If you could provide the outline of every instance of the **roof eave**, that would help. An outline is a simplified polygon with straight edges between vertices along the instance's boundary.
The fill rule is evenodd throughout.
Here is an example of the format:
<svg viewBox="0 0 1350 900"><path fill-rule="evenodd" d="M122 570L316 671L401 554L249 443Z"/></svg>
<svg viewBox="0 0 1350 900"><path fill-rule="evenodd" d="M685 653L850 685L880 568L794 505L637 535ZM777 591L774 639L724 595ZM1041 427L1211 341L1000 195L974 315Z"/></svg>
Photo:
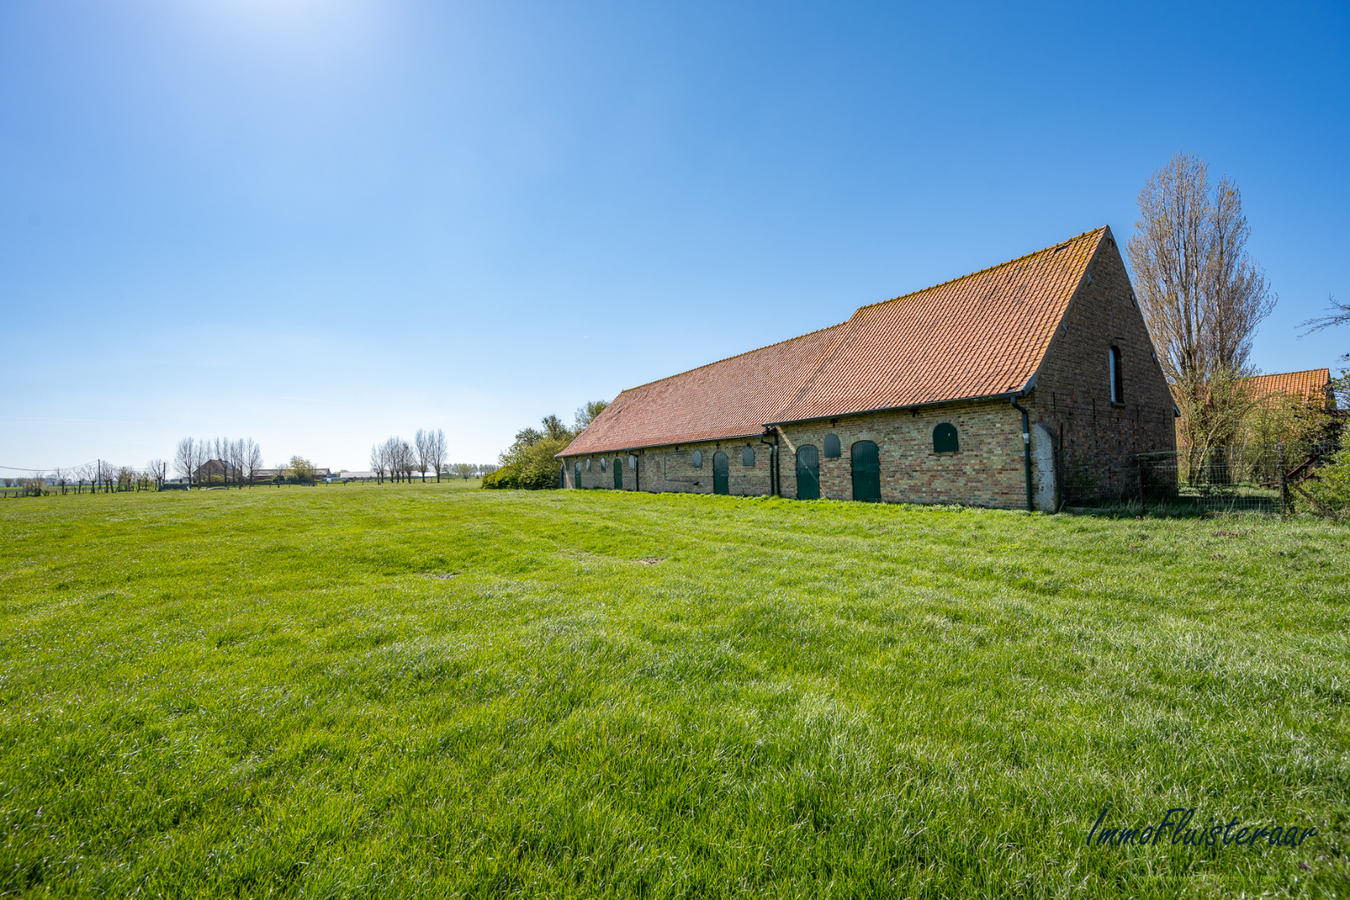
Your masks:
<svg viewBox="0 0 1350 900"><path fill-rule="evenodd" d="M756 437L762 434L762 430L707 438L696 438L670 441L654 444L648 444L628 446L614 446L598 449L569 452L570 447L554 455L555 460L571 456L590 456L611 453L635 451L722 441L731 441Z"/></svg>
<svg viewBox="0 0 1350 900"><path fill-rule="evenodd" d="M820 416L768 423L764 424L765 429L788 425L804 424L839 418L890 412L901 412L962 403L995 400L1004 400L1013 395L1025 394L1033 389L1035 378L1034 373L1022 388L992 393L893 406L845 412L838 412Z"/></svg>

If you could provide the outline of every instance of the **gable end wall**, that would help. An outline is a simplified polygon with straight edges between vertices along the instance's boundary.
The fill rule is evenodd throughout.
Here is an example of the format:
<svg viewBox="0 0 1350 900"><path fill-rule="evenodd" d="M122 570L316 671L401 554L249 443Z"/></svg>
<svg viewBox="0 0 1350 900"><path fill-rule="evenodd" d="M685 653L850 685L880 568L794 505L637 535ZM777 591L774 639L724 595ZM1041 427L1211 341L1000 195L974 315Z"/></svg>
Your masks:
<svg viewBox="0 0 1350 900"><path fill-rule="evenodd" d="M1175 449L1173 402L1141 313L1132 297L1129 277L1115 240L1108 236L1088 270L1093 282L1079 288L1050 344L1030 395L1035 403L1034 421L1045 425L1056 438L1061 483L1070 500L1131 497L1139 489L1134 454ZM1109 348L1114 345L1121 349L1124 404L1111 404L1109 377Z"/></svg>

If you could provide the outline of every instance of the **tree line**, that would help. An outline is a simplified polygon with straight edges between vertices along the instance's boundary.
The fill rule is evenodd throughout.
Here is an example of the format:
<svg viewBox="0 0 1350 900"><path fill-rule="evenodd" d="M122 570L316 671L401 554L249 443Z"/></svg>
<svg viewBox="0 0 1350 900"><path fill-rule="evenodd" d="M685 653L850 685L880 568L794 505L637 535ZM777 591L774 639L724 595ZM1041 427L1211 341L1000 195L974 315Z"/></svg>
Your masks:
<svg viewBox="0 0 1350 900"><path fill-rule="evenodd" d="M156 490L167 480L168 463L156 458L140 469L124 465L115 465L102 460L71 467L57 467L49 472L38 470L24 476L0 478L0 486L6 489L16 489L21 496L40 496L53 493L68 494Z"/></svg>

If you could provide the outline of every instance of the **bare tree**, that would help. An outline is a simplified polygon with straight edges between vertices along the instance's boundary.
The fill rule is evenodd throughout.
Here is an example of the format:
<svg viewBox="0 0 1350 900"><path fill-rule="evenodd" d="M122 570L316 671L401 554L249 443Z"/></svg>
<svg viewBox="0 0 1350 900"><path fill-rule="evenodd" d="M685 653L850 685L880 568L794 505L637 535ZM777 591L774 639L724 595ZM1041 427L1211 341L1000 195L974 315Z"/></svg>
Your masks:
<svg viewBox="0 0 1350 900"><path fill-rule="evenodd" d="M386 440L383 450L386 458L386 464L393 480L398 481L410 482L412 473L416 468L416 458L414 450L406 441L399 437L393 436Z"/></svg>
<svg viewBox="0 0 1350 900"><path fill-rule="evenodd" d="M243 469L249 485L253 485L256 474L263 466L263 457L260 446L251 438L245 443L243 462Z"/></svg>
<svg viewBox="0 0 1350 900"><path fill-rule="evenodd" d="M196 463L196 441L192 438L184 438L178 442L173 462L175 471L187 481L191 483Z"/></svg>
<svg viewBox="0 0 1350 900"><path fill-rule="evenodd" d="M168 468L168 464L165 460L159 459L153 459L147 465L146 470L150 478L153 482L156 490L161 489L167 477Z"/></svg>
<svg viewBox="0 0 1350 900"><path fill-rule="evenodd" d="M431 464L437 474L437 481L440 481L442 469L444 468L447 449L447 443L443 430L438 428L431 435Z"/></svg>
<svg viewBox="0 0 1350 900"><path fill-rule="evenodd" d="M382 483L385 472L386 463L382 445L372 445L370 457L370 462L371 470L377 475L377 484Z"/></svg>
<svg viewBox="0 0 1350 900"><path fill-rule="evenodd" d="M59 467L53 470L52 481L59 487L61 495L65 495L67 491L67 486L70 480L70 474L68 470Z"/></svg>
<svg viewBox="0 0 1350 900"><path fill-rule="evenodd" d="M419 428L415 434L413 446L414 450L414 466L421 474L421 480L424 484L426 472L431 465L433 435L429 432Z"/></svg>
<svg viewBox="0 0 1350 900"><path fill-rule="evenodd" d="M1272 310L1278 298L1267 285L1263 271L1246 253L1245 244L1250 232L1237 185L1225 176L1212 190L1204 162L1196 157L1180 153L1151 176L1137 199L1141 214L1128 248L1141 309L1160 357L1159 362L1182 411L1183 438L1191 445L1213 446L1231 441L1236 433L1227 429L1235 420L1232 410L1217 405L1242 402L1242 390L1227 390L1228 383L1252 372L1249 361L1252 340L1259 324Z"/></svg>

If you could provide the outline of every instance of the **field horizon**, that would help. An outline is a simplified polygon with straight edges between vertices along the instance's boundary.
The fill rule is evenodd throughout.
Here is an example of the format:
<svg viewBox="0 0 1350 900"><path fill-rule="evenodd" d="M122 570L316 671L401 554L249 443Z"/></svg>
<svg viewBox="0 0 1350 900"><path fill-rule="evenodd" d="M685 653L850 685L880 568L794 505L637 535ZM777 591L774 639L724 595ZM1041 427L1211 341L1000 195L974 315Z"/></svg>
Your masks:
<svg viewBox="0 0 1350 900"><path fill-rule="evenodd" d="M1137 519L837 502L588 491L484 491L457 479L446 484L366 484L37 498L0 503L0 895L816 897L1333 896L1350 894L1350 614L1348 528L1308 518ZM1229 830L1267 828L1258 843L1171 841L1236 820ZM1161 840L1100 843L1102 831L1147 827ZM1172 810L1195 810L1185 825L1159 834L1156 825Z"/></svg>

